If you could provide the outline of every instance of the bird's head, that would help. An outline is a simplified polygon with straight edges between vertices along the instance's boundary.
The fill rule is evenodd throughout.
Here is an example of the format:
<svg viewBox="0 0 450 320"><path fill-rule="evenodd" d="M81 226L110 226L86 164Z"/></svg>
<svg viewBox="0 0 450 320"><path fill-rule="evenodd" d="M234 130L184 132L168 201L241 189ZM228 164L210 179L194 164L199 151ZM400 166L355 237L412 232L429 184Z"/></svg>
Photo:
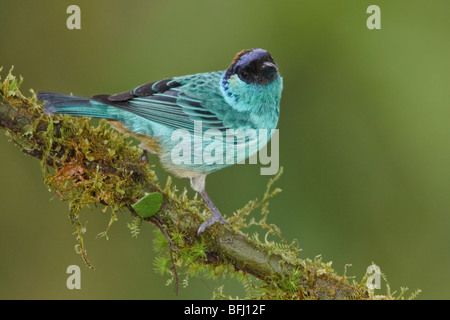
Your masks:
<svg viewBox="0 0 450 320"><path fill-rule="evenodd" d="M264 86L275 80L278 75L278 69L271 55L266 50L260 49L241 50L235 57L233 61L225 73L224 81L228 81L233 76L237 77L242 81L248 84L256 84Z"/></svg>
<svg viewBox="0 0 450 320"><path fill-rule="evenodd" d="M242 110L246 110L254 109L258 106L278 106L281 97L282 85L282 79L279 74L278 69L272 57L266 50L260 49L241 50L235 57L231 64L225 72L222 78L222 90L226 99L237 109Z"/></svg>

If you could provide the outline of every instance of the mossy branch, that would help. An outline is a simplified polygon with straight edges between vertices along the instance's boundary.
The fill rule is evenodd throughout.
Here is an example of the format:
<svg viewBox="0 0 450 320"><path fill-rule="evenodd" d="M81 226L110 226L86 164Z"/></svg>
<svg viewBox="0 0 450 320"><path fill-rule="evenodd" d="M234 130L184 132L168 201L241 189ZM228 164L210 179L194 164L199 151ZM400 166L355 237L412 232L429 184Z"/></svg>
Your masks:
<svg viewBox="0 0 450 320"><path fill-rule="evenodd" d="M0 85L0 127L4 129L12 142L18 146L22 152L41 161L45 183L63 200L69 202L71 219L77 226L78 248L88 266L92 267L86 256L82 235L85 231L79 216L80 209L90 204L102 204L111 210L111 219L104 236L117 217L118 210L128 210L136 217L130 227L134 237L139 233L138 225L142 220L158 225L164 233L170 237L174 256L167 256L168 241L162 236L156 240L159 248L165 250L166 254L156 259L156 266L162 273L175 274L173 266L186 271L187 277L202 270L213 277L225 274L236 276L247 288L247 298L272 299L368 299L376 297L366 286L363 279L361 283L350 283L346 277L338 275L331 267L331 263L324 263L319 258L302 260L298 256L299 250L295 244L279 243L267 239L270 234L280 235L278 228L266 222L268 199L280 190L271 191L271 182L262 200L251 202L232 216L228 225L214 224L198 237L197 228L210 215L204 203L196 197L189 199L186 192L179 194L169 181L164 188L156 183L156 175L142 156L142 150L135 147L122 135L103 122L93 128L88 119L48 116L43 113L42 105L33 93L28 99L19 91L20 81L10 73ZM160 192L163 196L163 202L157 215L145 219L137 217L131 206L149 192ZM264 241L260 241L257 235L250 237L239 231L251 225L261 226L266 234ZM256 209L261 209L262 217L258 222L254 217L247 222L249 213ZM214 297L224 298L221 287L214 293ZM388 295L380 298L392 298Z"/></svg>

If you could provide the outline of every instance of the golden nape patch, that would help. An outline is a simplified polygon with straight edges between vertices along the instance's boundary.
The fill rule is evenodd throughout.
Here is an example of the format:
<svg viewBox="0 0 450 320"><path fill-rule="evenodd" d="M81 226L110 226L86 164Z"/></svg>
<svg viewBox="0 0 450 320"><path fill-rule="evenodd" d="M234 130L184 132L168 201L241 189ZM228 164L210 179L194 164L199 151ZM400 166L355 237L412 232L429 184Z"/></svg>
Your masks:
<svg viewBox="0 0 450 320"><path fill-rule="evenodd" d="M251 51L251 49L246 49L242 50L236 54L232 62L232 66L234 66L241 56L245 53Z"/></svg>

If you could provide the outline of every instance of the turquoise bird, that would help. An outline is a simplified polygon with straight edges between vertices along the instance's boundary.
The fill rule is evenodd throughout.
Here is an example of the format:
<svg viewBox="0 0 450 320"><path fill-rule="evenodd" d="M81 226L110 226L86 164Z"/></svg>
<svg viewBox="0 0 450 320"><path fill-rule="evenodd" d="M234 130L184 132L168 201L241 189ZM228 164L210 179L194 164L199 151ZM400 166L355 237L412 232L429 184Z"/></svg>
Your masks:
<svg viewBox="0 0 450 320"><path fill-rule="evenodd" d="M241 50L235 57L227 70L169 78L140 86L128 92L111 95L97 95L90 98L86 98L54 93L40 92L37 97L46 103L44 111L48 114L63 114L107 119L116 129L130 133L140 139L142 148L159 155L161 162L166 169L180 177L190 178L192 188L202 196L212 213L209 219L200 225L198 233L202 232L215 222L226 223L220 212L212 202L205 190L205 181L206 175L252 156L270 140L271 135L262 138L257 133L263 130L270 132L277 127L283 82L273 58L266 50L260 49ZM229 139L230 133L242 131L246 133L243 139ZM214 141L215 148L211 152L211 145ZM209 147L210 153L203 153ZM225 154L223 161L218 160Z"/></svg>

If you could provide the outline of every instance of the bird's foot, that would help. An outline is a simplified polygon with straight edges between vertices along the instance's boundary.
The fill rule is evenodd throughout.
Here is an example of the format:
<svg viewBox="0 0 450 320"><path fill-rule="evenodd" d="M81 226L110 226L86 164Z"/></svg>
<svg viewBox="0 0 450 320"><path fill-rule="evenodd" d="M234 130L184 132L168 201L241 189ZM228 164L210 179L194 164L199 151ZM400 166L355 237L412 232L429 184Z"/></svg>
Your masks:
<svg viewBox="0 0 450 320"><path fill-rule="evenodd" d="M210 226L216 222L218 222L222 224L228 224L228 223L219 212L214 210L212 214L208 220L200 225L200 226L197 233L199 236L199 234L204 232L206 228Z"/></svg>

